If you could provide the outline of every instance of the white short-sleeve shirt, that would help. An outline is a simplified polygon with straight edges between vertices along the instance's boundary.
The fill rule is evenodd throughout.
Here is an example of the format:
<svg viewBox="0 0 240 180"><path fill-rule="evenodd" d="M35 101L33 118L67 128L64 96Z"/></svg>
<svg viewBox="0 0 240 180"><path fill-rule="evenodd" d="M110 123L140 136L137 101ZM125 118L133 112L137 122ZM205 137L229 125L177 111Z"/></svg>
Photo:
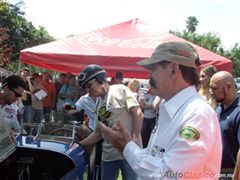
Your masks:
<svg viewBox="0 0 240 180"><path fill-rule="evenodd" d="M80 97L80 99L74 104L76 105L76 109L79 111L83 109L88 116L89 120L89 127L93 130L95 130L97 121L96 109L97 103L99 98L97 98L95 102L93 99L88 95L90 94L86 94L86 95Z"/></svg>
<svg viewBox="0 0 240 180"><path fill-rule="evenodd" d="M9 105L7 104L2 107L1 106L1 111L3 119L10 129L12 129L16 131L16 132L20 132L21 128L20 124L17 117L18 113L18 109L19 109L17 105L15 104L17 103L13 103Z"/></svg>

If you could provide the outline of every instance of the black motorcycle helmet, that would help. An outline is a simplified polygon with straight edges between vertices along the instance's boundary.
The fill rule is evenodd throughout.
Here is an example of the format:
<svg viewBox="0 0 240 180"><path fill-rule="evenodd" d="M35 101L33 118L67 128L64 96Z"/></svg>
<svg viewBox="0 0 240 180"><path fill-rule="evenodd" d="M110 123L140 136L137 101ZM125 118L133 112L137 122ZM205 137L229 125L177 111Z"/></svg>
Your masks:
<svg viewBox="0 0 240 180"><path fill-rule="evenodd" d="M80 73L78 77L78 83L80 87L85 88L86 84L94 79L100 84L103 84L104 81L106 81L106 73L99 65L93 64L91 65L89 65L84 68Z"/></svg>

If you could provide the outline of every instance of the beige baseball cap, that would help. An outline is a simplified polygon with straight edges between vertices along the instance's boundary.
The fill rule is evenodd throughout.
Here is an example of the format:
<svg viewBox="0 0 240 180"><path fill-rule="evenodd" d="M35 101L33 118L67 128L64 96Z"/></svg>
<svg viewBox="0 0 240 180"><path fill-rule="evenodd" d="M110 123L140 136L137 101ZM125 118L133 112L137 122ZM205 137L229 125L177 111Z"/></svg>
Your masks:
<svg viewBox="0 0 240 180"><path fill-rule="evenodd" d="M147 59L137 62L137 64L146 68L147 68L154 64L162 61L177 62L181 65L189 67L197 68L196 61L197 57L198 59L198 54L196 49L190 44L186 42L165 42L167 43L160 44L154 51L152 55L149 59Z"/></svg>

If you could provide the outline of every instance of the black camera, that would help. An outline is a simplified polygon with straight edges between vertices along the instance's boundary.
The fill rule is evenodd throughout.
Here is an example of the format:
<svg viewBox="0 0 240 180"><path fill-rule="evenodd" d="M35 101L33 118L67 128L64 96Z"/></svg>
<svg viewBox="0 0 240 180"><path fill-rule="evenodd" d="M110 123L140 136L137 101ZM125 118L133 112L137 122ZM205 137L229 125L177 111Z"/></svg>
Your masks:
<svg viewBox="0 0 240 180"><path fill-rule="evenodd" d="M76 108L76 106L74 105L72 105L68 103L67 103L63 105L63 109L68 110L75 110Z"/></svg>

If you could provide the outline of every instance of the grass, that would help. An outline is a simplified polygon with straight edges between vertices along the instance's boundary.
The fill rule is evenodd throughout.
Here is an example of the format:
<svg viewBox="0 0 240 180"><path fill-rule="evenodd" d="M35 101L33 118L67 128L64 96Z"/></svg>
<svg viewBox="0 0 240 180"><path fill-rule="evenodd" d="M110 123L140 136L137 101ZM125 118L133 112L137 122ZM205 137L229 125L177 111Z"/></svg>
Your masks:
<svg viewBox="0 0 240 180"><path fill-rule="evenodd" d="M118 179L116 180L122 180L122 175L120 170L119 172Z"/></svg>

